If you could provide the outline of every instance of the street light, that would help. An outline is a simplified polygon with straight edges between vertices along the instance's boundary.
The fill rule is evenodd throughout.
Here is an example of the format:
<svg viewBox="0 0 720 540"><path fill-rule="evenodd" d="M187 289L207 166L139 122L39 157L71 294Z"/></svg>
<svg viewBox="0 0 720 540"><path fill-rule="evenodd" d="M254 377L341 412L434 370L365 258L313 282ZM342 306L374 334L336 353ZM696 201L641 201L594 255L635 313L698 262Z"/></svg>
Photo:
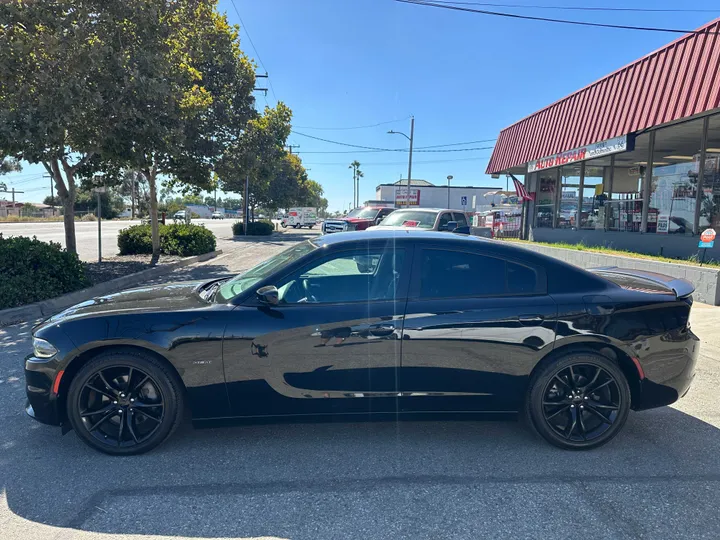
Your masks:
<svg viewBox="0 0 720 540"><path fill-rule="evenodd" d="M447 187L448 185L447 196L447 207L449 210L450 206L450 182L453 178L453 176L452 175L448 175L447 178L447 183L448 181Z"/></svg>
<svg viewBox="0 0 720 540"><path fill-rule="evenodd" d="M413 144L414 134L414 116L411 116L410 137L404 133L391 130L387 134L398 134L402 135L408 139L410 144L409 147L408 178L407 181L407 187L406 206L409 206L410 187L411 183L412 161Z"/></svg>

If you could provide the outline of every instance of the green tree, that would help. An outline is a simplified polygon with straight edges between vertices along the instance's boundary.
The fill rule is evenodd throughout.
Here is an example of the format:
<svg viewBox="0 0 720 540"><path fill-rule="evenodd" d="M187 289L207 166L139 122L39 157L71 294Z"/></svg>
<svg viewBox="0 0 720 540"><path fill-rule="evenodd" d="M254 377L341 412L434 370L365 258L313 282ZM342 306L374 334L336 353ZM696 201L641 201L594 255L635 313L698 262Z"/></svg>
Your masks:
<svg viewBox="0 0 720 540"><path fill-rule="evenodd" d="M0 143L0 155L7 155L33 163L42 163L52 178L64 210L65 241L68 252L76 252L74 213L77 177L82 168L88 173L87 166L91 159L116 143L116 124L125 120L122 114L125 74L121 68L126 55L125 44L132 43L131 31L142 19L143 14L135 12L136 2L96 0L54 0L50 2L24 1L0 2Z"/></svg>
<svg viewBox="0 0 720 540"><path fill-rule="evenodd" d="M0 161L0 175L6 174L10 172L17 172L22 170L21 166L17 159L13 158L5 158ZM0 184L1 185L6 187L5 184Z"/></svg>

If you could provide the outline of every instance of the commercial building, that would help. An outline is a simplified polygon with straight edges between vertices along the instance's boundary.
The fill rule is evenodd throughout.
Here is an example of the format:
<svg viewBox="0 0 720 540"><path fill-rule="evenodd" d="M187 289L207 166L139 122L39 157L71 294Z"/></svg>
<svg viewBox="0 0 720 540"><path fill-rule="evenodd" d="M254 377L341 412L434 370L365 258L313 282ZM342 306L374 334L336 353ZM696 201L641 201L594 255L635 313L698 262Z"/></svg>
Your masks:
<svg viewBox="0 0 720 540"><path fill-rule="evenodd" d="M527 236L539 241L583 242L588 245L610 245L622 249L684 257L698 252L698 234L709 227L720 231L720 18L502 130L487 168L487 174L524 175L525 187L534 200L528 202L524 229ZM720 243L707 254L720 260Z"/></svg>
<svg viewBox="0 0 720 540"><path fill-rule="evenodd" d="M381 184L376 187L376 200L390 203L397 207L412 206L430 208L444 208L461 209L467 212L480 211L491 208L492 203L500 200L492 194L499 192L497 187L453 186L437 186L425 180L411 180L408 198L407 180L401 180L391 184Z"/></svg>

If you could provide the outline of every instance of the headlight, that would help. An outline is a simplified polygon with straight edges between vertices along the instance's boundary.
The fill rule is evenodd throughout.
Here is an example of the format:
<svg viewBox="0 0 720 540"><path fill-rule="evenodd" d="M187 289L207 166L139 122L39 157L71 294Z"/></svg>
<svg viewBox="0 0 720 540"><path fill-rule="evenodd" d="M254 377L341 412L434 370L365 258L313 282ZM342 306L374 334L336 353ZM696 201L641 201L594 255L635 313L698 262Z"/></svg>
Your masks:
<svg viewBox="0 0 720 540"><path fill-rule="evenodd" d="M53 356L58 352L56 348L51 344L47 341L33 336L33 347L34 355L39 358L49 358Z"/></svg>
<svg viewBox="0 0 720 540"><path fill-rule="evenodd" d="M345 222L343 226L343 230L346 231L354 231L355 229L355 225L351 223Z"/></svg>

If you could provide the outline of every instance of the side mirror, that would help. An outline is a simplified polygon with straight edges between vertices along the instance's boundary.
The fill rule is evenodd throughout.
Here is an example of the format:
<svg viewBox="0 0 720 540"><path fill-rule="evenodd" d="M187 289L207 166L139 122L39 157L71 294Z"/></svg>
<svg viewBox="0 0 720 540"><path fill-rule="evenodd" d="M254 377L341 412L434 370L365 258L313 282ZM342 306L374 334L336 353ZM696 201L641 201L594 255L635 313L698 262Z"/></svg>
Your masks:
<svg viewBox="0 0 720 540"><path fill-rule="evenodd" d="M464 234L469 235L470 233L470 227L468 226L462 226L460 227L456 227L452 232L459 234Z"/></svg>
<svg viewBox="0 0 720 540"><path fill-rule="evenodd" d="M449 221L446 226L444 230L449 231L447 232L452 232L458 227L458 223L455 221Z"/></svg>
<svg viewBox="0 0 720 540"><path fill-rule="evenodd" d="M268 286L262 287L256 291L257 298L260 302L271 305L275 305L279 304L279 294L278 289L274 286L270 285Z"/></svg>
<svg viewBox="0 0 720 540"><path fill-rule="evenodd" d="M375 225L379 225L383 220L385 218L381 217L377 217L379 218L376 218L374 223Z"/></svg>

